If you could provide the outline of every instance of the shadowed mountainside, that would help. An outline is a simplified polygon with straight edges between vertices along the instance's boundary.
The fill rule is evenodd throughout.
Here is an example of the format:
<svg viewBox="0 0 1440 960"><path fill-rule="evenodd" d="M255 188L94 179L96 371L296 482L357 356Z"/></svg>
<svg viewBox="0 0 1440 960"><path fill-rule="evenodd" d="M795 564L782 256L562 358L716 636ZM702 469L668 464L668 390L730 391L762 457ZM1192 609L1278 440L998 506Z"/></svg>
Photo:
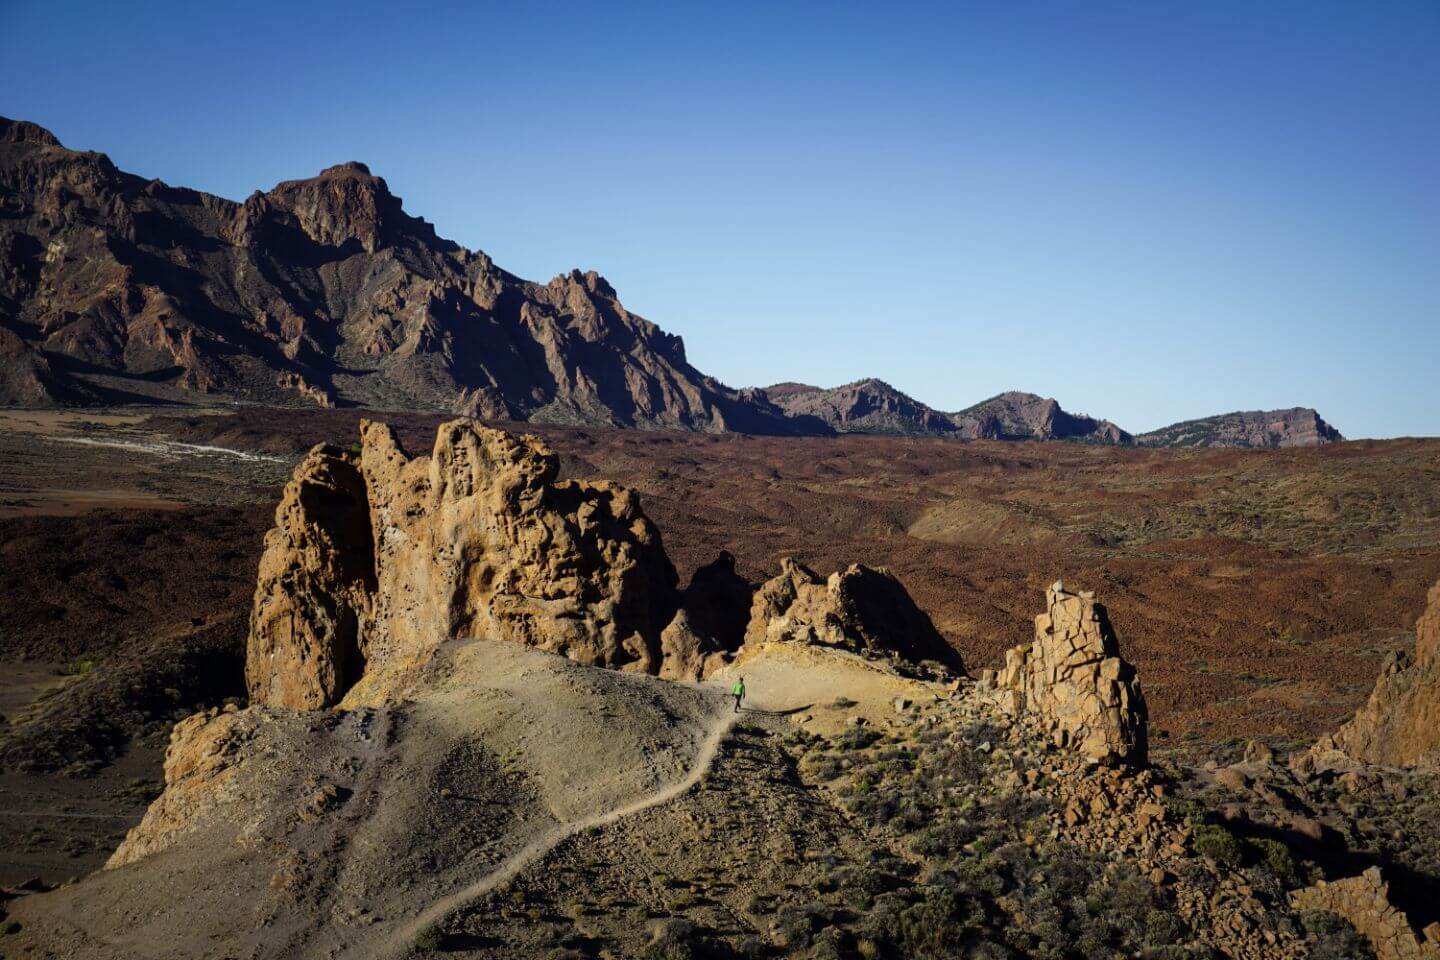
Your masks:
<svg viewBox="0 0 1440 960"><path fill-rule="evenodd" d="M955 414L943 414L873 377L827 390L789 382L763 390L730 388L690 365L681 339L625 309L613 287L598 273L573 270L541 285L500 269L487 255L442 239L360 162L347 162L237 202L122 172L104 154L69 150L38 124L0 118L0 404L24 407L237 401L273 405L438 411L492 419L779 435L853 433L1128 443L1134 438L1111 422L1065 412L1054 399L1010 391ZM1236 414L1162 428L1141 438L1148 445L1296 446L1341 439L1313 410Z"/></svg>
<svg viewBox="0 0 1440 960"><path fill-rule="evenodd" d="M793 432L794 426L760 394L731 390L688 364L682 341L625 309L604 277L576 270L539 285L498 268L488 256L439 238L427 222L407 214L385 183L360 163L345 163L236 202L120 172L103 154L71 151L37 125L0 119L0 365L0 403L27 406L226 397L259 402L438 410L509 419L756 432Z"/></svg>

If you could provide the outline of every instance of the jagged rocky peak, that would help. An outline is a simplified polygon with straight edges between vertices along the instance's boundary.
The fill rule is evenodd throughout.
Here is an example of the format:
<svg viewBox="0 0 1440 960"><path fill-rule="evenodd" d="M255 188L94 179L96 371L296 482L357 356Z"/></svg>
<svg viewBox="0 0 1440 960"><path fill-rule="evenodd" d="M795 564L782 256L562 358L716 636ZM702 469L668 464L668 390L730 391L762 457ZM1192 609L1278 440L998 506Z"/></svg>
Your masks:
<svg viewBox="0 0 1440 960"><path fill-rule="evenodd" d="M1365 764L1440 767L1440 581L1429 589L1426 608L1417 621L1414 652L1396 651L1387 659L1368 701L1336 732L1323 737L1307 752L1294 756L1291 767L1306 773L1327 769L1351 769Z"/></svg>
<svg viewBox="0 0 1440 960"><path fill-rule="evenodd" d="M874 378L869 378L826 390L799 383L780 383L764 389L765 394L791 417L815 421L836 432L903 435L930 435L949 436L958 433L956 425L946 416L910 397L884 381Z"/></svg>
<svg viewBox="0 0 1440 960"><path fill-rule="evenodd" d="M1046 611L1036 616L1034 641L1008 650L1004 670L982 672L981 687L1000 691L1002 705L1015 716L1028 711L1043 722L1056 746L1078 752L1092 762L1107 765L1144 765L1148 751L1148 711L1135 670L1120 654L1118 642L1105 609L1088 590L1073 594L1059 580L1046 591Z"/></svg>
<svg viewBox="0 0 1440 960"><path fill-rule="evenodd" d="M676 610L676 573L634 493L610 483L557 480L558 458L538 438L489 429L469 420L455 420L440 426L430 456L410 457L386 424L363 421L359 454L321 445L303 460L284 493L261 561L248 642L247 681L254 703L305 709L334 705L347 697L363 702L386 700L446 639L470 637L526 643L590 665L659 672L661 631Z"/></svg>
<svg viewBox="0 0 1440 960"><path fill-rule="evenodd" d="M326 168L317 177L282 182L264 195L264 199L275 208L293 215L306 235L319 244L337 247L356 240L366 252L372 253L395 240L397 234L414 226L417 222L404 213L402 201L391 193L384 179L373 175L365 164L354 160Z"/></svg>
<svg viewBox="0 0 1440 960"><path fill-rule="evenodd" d="M31 122L0 117L0 142L11 143L29 143L57 147L63 146L53 133L37 124Z"/></svg>
<svg viewBox="0 0 1440 960"><path fill-rule="evenodd" d="M1345 440L1344 436L1322 418L1314 408L1296 407L1277 410L1236 412L1177 423L1136 437L1136 442L1142 445L1178 447L1258 447L1273 448L1317 446Z"/></svg>
<svg viewBox="0 0 1440 960"><path fill-rule="evenodd" d="M1018 391L1008 391L959 412L948 415L964 437L981 439L1022 440L1047 440L1066 439L1115 444L1130 443L1131 435L1110 421L1066 412L1055 399Z"/></svg>
<svg viewBox="0 0 1440 960"><path fill-rule="evenodd" d="M792 434L799 428L763 396L731 389L689 366L680 340L623 308L613 287L599 273L574 271L546 284L527 281L497 268L487 256L439 238L426 221L409 215L383 179L357 161L333 166L312 177L284 182L239 204L120 173L102 155L66 150L35 126L9 122L0 141L0 300L4 328L18 338L0 361L18 372L0 378L0 404L53 405L106 398L118 387L129 402L231 399L277 405L345 405L623 426Z"/></svg>

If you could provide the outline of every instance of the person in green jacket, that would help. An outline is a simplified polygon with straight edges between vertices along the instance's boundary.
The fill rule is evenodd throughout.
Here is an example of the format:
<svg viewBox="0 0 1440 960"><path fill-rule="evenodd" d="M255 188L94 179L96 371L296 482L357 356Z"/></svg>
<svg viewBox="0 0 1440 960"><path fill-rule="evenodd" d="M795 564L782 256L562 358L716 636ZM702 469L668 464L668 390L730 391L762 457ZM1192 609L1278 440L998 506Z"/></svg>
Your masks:
<svg viewBox="0 0 1440 960"><path fill-rule="evenodd" d="M740 712L742 702L746 694L746 689L743 676L740 676L732 689L732 694L735 699L735 713Z"/></svg>

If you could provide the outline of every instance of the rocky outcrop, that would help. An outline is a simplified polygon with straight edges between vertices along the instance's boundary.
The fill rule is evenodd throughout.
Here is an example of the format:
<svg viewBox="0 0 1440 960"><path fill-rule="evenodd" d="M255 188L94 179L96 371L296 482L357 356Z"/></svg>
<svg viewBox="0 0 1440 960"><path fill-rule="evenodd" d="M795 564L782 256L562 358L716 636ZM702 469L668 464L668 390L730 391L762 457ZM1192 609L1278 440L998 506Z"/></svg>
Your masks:
<svg viewBox="0 0 1440 960"><path fill-rule="evenodd" d="M1283 410L1236 412L1181 422L1137 436L1134 442L1147 446L1190 447L1307 447L1342 441L1344 437L1312 408L1297 407Z"/></svg>
<svg viewBox="0 0 1440 960"><path fill-rule="evenodd" d="M1291 895L1292 906L1299 911L1319 910L1337 914L1346 920L1373 945L1377 960L1440 960L1440 923L1431 923L1422 935L1418 935L1406 916L1391 903L1388 886L1379 867L1371 867L1361 875L1331 882L1322 881L1317 885L1294 891Z"/></svg>
<svg viewBox="0 0 1440 960"><path fill-rule="evenodd" d="M870 378L827 390L796 383L781 383L765 389L766 395L792 418L817 421L838 433L953 436L958 435L959 429L949 418L903 393L881 380Z"/></svg>
<svg viewBox="0 0 1440 960"><path fill-rule="evenodd" d="M745 637L746 647L768 643L805 643L839 647L874 655L895 655L916 665L931 660L959 674L965 672L961 657L936 630L929 617L917 607L902 584L886 570L856 564L824 578L790 558L784 558L780 574L763 585L755 593Z"/></svg>
<svg viewBox="0 0 1440 960"><path fill-rule="evenodd" d="M634 493L608 482L558 481L559 459L537 437L518 437L462 419L440 426L431 456L411 458L387 425L362 420L359 454L321 446L301 464L286 491L261 566L250 636L247 679L253 703L307 709L335 704L350 690L357 699L384 699L397 677L427 660L442 641L461 636L528 644L591 665L659 672L660 634L676 608L676 573Z"/></svg>
<svg viewBox="0 0 1440 960"><path fill-rule="evenodd" d="M661 634L661 678L680 680L698 680L728 662L731 656L743 644L754 586L735 571L735 557L723 550L717 559L696 571L681 597L678 613Z"/></svg>
<svg viewBox="0 0 1440 960"><path fill-rule="evenodd" d="M131 829L106 864L107 869L122 866L172 846L177 839L187 833L202 816L234 798L234 781L245 754L244 745L254 738L257 726L261 721L253 711L211 710L189 716L173 728L164 763L165 788L159 798L150 805L140 823Z"/></svg>
<svg viewBox="0 0 1440 960"><path fill-rule="evenodd" d="M1147 758L1148 741L1146 704L1133 667L1120 657L1118 643L1105 611L1090 592L1070 593L1059 581L1046 590L1047 611L1036 616L1034 641L1008 650L1004 670L982 674L982 686L997 688L1011 713L1024 712L1039 717L1057 747L1074 751L1095 763L1143 765Z"/></svg>
<svg viewBox="0 0 1440 960"><path fill-rule="evenodd" d="M974 439L1029 440L1050 440L1065 439L1108 444L1123 444L1132 441L1132 436L1110 421L1066 412L1055 399L1017 391L1009 391L948 416L962 436Z"/></svg>
<svg viewBox="0 0 1440 960"><path fill-rule="evenodd" d="M261 558L250 623L246 665L247 687L254 702L310 710L336 703L364 670L364 653L376 585L374 552L366 486L359 470L359 455L323 443L310 451L285 488Z"/></svg>
<svg viewBox="0 0 1440 960"><path fill-rule="evenodd" d="M1417 622L1414 655L1398 650L1388 658L1367 703L1339 730L1320 739L1308 752L1294 757L1291 765L1304 773L1327 768L1346 768L1365 763L1398 766L1440 766L1440 582L1429 590L1426 609Z"/></svg>

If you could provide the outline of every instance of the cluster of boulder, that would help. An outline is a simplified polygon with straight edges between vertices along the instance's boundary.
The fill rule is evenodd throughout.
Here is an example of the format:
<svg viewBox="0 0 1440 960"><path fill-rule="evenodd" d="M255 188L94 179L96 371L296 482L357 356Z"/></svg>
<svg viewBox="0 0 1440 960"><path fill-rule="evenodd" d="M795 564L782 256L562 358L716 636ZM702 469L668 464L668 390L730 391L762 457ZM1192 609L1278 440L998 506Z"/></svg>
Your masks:
<svg viewBox="0 0 1440 960"><path fill-rule="evenodd" d="M360 443L349 449L322 444L309 451L285 489L261 560L247 647L247 683L252 703L305 710L385 700L449 638L473 638L524 643L592 665L694 681L725 665L746 641L784 639L933 662L960 674L964 664L896 579L884 570L855 565L826 579L786 558L780 575L757 589L737 573L729 553L698 571L683 592L656 530L633 492L608 482L559 479L560 459L536 436L519 437L463 419L441 425L430 456L408 456L391 427L363 420Z"/></svg>
<svg viewBox="0 0 1440 960"><path fill-rule="evenodd" d="M1148 751L1147 708L1133 666L1119 656L1118 642L1105 610L1089 591L1070 593L1058 580L1046 591L1046 611L1035 618L1035 641L1009 649L1003 670L982 672L981 687L999 691L1002 704L1012 714L1028 713L1041 719L1053 744L1076 752L1095 763L1106 765L1144 765Z"/></svg>

